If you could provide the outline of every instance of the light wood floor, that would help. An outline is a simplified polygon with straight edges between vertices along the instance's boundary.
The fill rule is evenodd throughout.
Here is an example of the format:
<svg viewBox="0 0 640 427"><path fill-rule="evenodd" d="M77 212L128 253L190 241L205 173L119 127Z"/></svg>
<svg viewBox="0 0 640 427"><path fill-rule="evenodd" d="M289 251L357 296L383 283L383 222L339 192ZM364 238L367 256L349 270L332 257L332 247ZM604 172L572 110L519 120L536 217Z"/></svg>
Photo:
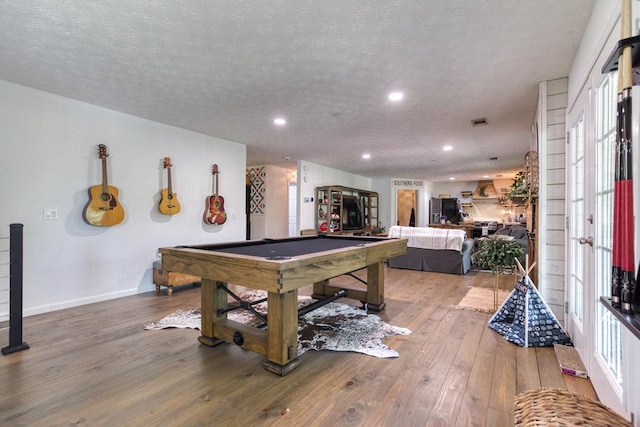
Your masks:
<svg viewBox="0 0 640 427"><path fill-rule="evenodd" d="M413 330L411 335L388 338L385 342L401 354L397 359L381 359L353 353L309 352L301 356L301 366L283 378L262 369L263 357L231 344L210 348L197 343L198 330L176 329L145 332L143 325L157 320L179 308L199 306L199 288L177 288L172 296L149 293L26 318L24 324L24 339L32 348L0 358L0 425L48 426L61 425L150 426L267 425L290 426L426 426L512 426L514 396L521 391L541 387L560 387L595 397L590 381L561 374L552 348L521 348L504 340L486 326L488 314L452 308L471 286L490 287L493 279L490 273L471 272L464 276L386 269L386 309L381 316L387 322ZM8 331L0 331L0 346L8 345Z"/></svg>

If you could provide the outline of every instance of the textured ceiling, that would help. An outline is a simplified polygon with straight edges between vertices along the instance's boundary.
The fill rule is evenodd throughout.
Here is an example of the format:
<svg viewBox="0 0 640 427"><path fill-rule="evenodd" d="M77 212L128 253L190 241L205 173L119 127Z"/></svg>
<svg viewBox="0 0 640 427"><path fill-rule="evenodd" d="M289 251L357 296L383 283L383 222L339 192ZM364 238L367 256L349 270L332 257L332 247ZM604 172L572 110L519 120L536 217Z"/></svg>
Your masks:
<svg viewBox="0 0 640 427"><path fill-rule="evenodd" d="M437 182L454 176L459 180L477 180L486 174L510 174L522 168L524 153L529 150L539 82L567 76L595 0L411 0L403 1L287 0L271 1L147 0L139 3L128 0L0 0L0 78L134 115L246 144L248 165L293 165L298 158L364 176L421 178ZM396 105L385 98L392 89L404 91L405 99ZM287 126L276 128L272 121L276 115L287 118ZM471 120L486 116L488 126L471 127ZM441 151L445 143L455 148L448 153ZM365 152L373 157L365 161L360 157Z"/></svg>

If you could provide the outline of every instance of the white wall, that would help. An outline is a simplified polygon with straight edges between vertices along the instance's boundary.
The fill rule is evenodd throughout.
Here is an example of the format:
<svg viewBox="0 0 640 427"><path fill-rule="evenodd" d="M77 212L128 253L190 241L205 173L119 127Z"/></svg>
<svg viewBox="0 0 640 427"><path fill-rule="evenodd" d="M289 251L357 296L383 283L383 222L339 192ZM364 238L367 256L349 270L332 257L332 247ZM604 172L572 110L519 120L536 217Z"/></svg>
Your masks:
<svg viewBox="0 0 640 427"><path fill-rule="evenodd" d="M591 17L578 49L570 70L568 82L568 105L570 109L580 92L582 88L588 80L590 71L593 67L598 56L604 52L607 57L614 47L605 42L612 35L612 31L620 13L621 1L601 0L597 0L594 6ZM638 34L638 21L632 20L633 29L632 34ZM633 0L634 18L638 13L638 2ZM619 34L614 34L615 40L619 39Z"/></svg>
<svg viewBox="0 0 640 427"><path fill-rule="evenodd" d="M372 187L372 179L305 161L299 161L297 174L298 178L298 187L299 219L298 230L307 229L316 229L315 218L316 220L315 201L315 188L322 186L344 186L363 190L378 191Z"/></svg>
<svg viewBox="0 0 640 427"><path fill-rule="evenodd" d="M386 232L388 232L390 226L395 224L396 212L396 195L395 188L392 187L390 179L383 179L379 178L373 180L372 184L374 191L378 192L379 198L379 225L385 228Z"/></svg>
<svg viewBox="0 0 640 427"><path fill-rule="evenodd" d="M0 188L4 204L0 214L0 236L8 236L10 223L24 223L24 312L29 315L152 290L152 262L158 258L157 248L163 246L221 241L243 240L245 231L245 181L246 149L243 145L176 128L6 82L0 80ZM123 223L110 227L92 227L82 220L82 211L88 200L88 187L101 183L101 166L97 149L98 144L108 145L109 183L120 189L119 199L126 211ZM223 226L205 225L202 220L206 196L213 193L211 168L213 163L220 165L219 190L224 199L228 220ZM173 160L173 187L183 208L177 216L164 216L157 211L159 192L166 180L162 159L167 155ZM43 220L43 209L56 209L59 220ZM0 316L8 317L5 310Z"/></svg>
<svg viewBox="0 0 640 427"><path fill-rule="evenodd" d="M563 78L540 83L540 110L539 127L543 130L541 134L539 155L540 159L539 226L537 231L538 247L538 286L543 297L559 322L564 323L566 240L565 217L565 164L567 143L565 122L568 99L568 78Z"/></svg>

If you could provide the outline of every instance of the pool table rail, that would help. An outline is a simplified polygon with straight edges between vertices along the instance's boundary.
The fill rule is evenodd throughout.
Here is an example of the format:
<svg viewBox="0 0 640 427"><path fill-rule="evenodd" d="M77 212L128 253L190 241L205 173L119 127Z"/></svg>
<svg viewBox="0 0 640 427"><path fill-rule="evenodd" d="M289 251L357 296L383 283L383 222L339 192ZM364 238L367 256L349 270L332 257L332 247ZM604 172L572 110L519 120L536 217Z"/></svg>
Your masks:
<svg viewBox="0 0 640 427"><path fill-rule="evenodd" d="M212 250L189 247L162 248L158 249L162 255L162 267L170 271L176 271L200 277L205 277L224 282L270 292L282 293L326 279L335 277L373 265L386 259L406 253L406 239L386 239L379 242L367 242L366 246L355 246L344 249L337 249L293 257L291 259L273 260L262 257L217 252Z"/></svg>

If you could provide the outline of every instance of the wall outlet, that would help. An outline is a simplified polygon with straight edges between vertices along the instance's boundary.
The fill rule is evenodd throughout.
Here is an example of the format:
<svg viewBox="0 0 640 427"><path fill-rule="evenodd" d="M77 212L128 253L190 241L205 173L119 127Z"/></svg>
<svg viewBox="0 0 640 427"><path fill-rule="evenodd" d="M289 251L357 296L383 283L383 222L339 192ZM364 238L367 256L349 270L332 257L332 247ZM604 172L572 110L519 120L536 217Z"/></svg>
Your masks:
<svg viewBox="0 0 640 427"><path fill-rule="evenodd" d="M58 216L57 209L44 209L43 212L43 218L46 220L57 220L58 218Z"/></svg>

